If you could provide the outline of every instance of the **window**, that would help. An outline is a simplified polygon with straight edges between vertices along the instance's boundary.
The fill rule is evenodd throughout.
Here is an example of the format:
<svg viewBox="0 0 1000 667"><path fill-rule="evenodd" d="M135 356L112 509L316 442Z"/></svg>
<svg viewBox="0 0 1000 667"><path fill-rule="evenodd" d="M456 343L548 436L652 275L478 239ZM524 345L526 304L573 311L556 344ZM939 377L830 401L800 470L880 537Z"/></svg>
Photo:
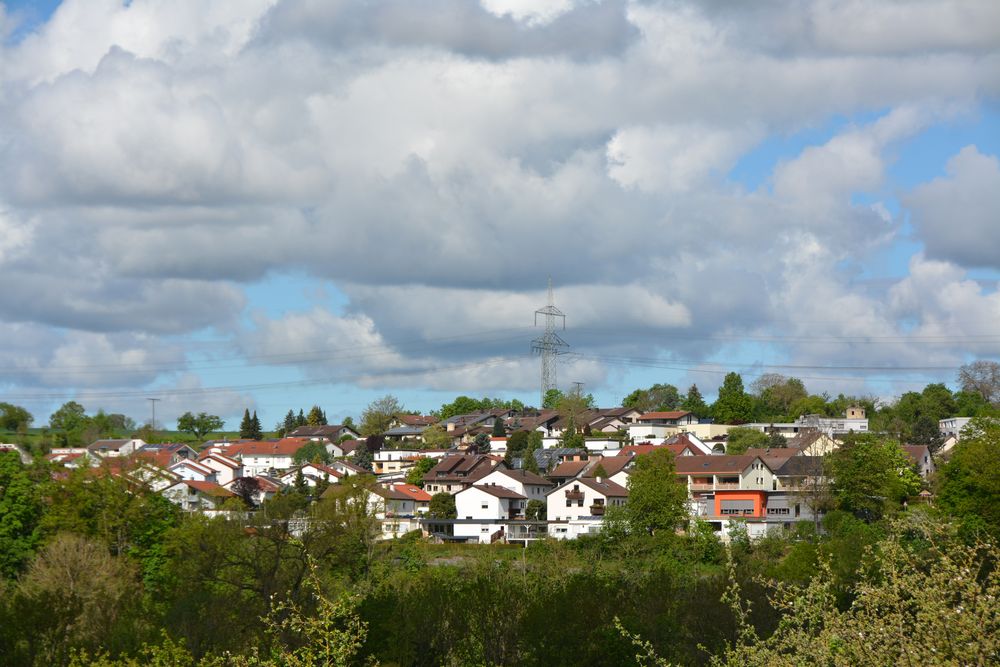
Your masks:
<svg viewBox="0 0 1000 667"><path fill-rule="evenodd" d="M488 502L484 501L481 504L481 509L488 509Z"/></svg>
<svg viewBox="0 0 1000 667"><path fill-rule="evenodd" d="M489 531L489 527L485 525L481 527L481 533L488 533Z"/></svg>

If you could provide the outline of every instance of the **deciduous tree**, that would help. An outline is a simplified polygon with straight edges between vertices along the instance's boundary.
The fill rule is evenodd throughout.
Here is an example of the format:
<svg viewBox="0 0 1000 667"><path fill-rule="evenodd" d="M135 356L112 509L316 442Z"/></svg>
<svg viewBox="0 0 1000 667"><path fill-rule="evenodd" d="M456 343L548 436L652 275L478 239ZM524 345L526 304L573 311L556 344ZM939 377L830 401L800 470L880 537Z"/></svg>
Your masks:
<svg viewBox="0 0 1000 667"><path fill-rule="evenodd" d="M221 431L224 427L224 422L220 417L201 412L196 415L189 411L179 417L177 421L177 430L189 433L197 440L201 442L208 433L215 431Z"/></svg>
<svg viewBox="0 0 1000 667"><path fill-rule="evenodd" d="M628 481L629 496L625 509L626 518L633 531L652 534L658 531L673 531L687 515L687 490L685 485L678 482L677 479L673 453L665 449L659 449L637 457Z"/></svg>
<svg viewBox="0 0 1000 667"><path fill-rule="evenodd" d="M391 395L386 395L374 401L362 412L360 429L363 436L382 435L389 429L393 419L396 415L403 412L403 407L397 398Z"/></svg>
<svg viewBox="0 0 1000 667"><path fill-rule="evenodd" d="M717 423L728 424L742 424L751 420L753 413L753 403L751 397L745 393L741 376L734 372L726 374L722 385L719 390L718 398L712 407L712 413Z"/></svg>

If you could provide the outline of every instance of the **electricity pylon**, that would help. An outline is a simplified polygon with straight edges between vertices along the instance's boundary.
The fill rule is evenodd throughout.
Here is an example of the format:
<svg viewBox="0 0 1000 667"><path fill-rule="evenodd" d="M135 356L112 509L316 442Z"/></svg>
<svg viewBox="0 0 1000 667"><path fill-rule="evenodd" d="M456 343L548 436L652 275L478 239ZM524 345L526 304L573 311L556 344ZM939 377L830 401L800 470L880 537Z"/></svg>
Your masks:
<svg viewBox="0 0 1000 667"><path fill-rule="evenodd" d="M535 326L538 326L538 315L544 315L545 321L545 333L532 341L532 351L541 357L541 391L539 408L543 407L546 394L550 389L557 389L557 355L565 353L564 349L570 346L556 332L556 319L561 317L563 330L565 330L565 314L555 306L551 278L548 280L548 305L535 311Z"/></svg>

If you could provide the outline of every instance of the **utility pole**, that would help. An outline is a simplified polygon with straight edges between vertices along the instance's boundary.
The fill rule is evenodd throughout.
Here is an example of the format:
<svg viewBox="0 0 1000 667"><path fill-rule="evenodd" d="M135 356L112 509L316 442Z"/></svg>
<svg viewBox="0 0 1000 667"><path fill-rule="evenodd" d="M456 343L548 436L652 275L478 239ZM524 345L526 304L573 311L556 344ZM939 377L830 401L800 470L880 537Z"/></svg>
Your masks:
<svg viewBox="0 0 1000 667"><path fill-rule="evenodd" d="M535 326L538 326L538 316L543 315L545 319L545 333L540 337L532 341L532 351L541 357L541 392L539 406L540 410L544 404L546 392L557 387L557 356L564 353L563 348L570 347L556 332L556 319L561 317L563 330L565 330L565 314L554 305L551 276L548 282L548 302L546 306L535 311Z"/></svg>
<svg viewBox="0 0 1000 667"><path fill-rule="evenodd" d="M151 401L151 408L152 412L150 425L151 429L155 431L156 427L155 414L155 403L163 399L155 398L147 398L146 400Z"/></svg>

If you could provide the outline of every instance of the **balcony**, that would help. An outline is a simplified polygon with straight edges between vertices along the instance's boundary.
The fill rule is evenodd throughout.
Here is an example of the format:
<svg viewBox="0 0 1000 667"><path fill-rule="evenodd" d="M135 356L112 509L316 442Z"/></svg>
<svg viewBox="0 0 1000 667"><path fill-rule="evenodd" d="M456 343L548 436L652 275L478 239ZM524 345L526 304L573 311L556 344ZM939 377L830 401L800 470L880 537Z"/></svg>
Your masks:
<svg viewBox="0 0 1000 667"><path fill-rule="evenodd" d="M603 516L605 512L605 505L599 505L595 504L590 506L590 514L593 516Z"/></svg>
<svg viewBox="0 0 1000 667"><path fill-rule="evenodd" d="M581 491L573 491L567 490L565 493L566 499L572 501L580 501L584 500L584 493Z"/></svg>
<svg viewBox="0 0 1000 667"><path fill-rule="evenodd" d="M691 491L705 491L728 490L740 490L740 483L693 483L689 485Z"/></svg>

